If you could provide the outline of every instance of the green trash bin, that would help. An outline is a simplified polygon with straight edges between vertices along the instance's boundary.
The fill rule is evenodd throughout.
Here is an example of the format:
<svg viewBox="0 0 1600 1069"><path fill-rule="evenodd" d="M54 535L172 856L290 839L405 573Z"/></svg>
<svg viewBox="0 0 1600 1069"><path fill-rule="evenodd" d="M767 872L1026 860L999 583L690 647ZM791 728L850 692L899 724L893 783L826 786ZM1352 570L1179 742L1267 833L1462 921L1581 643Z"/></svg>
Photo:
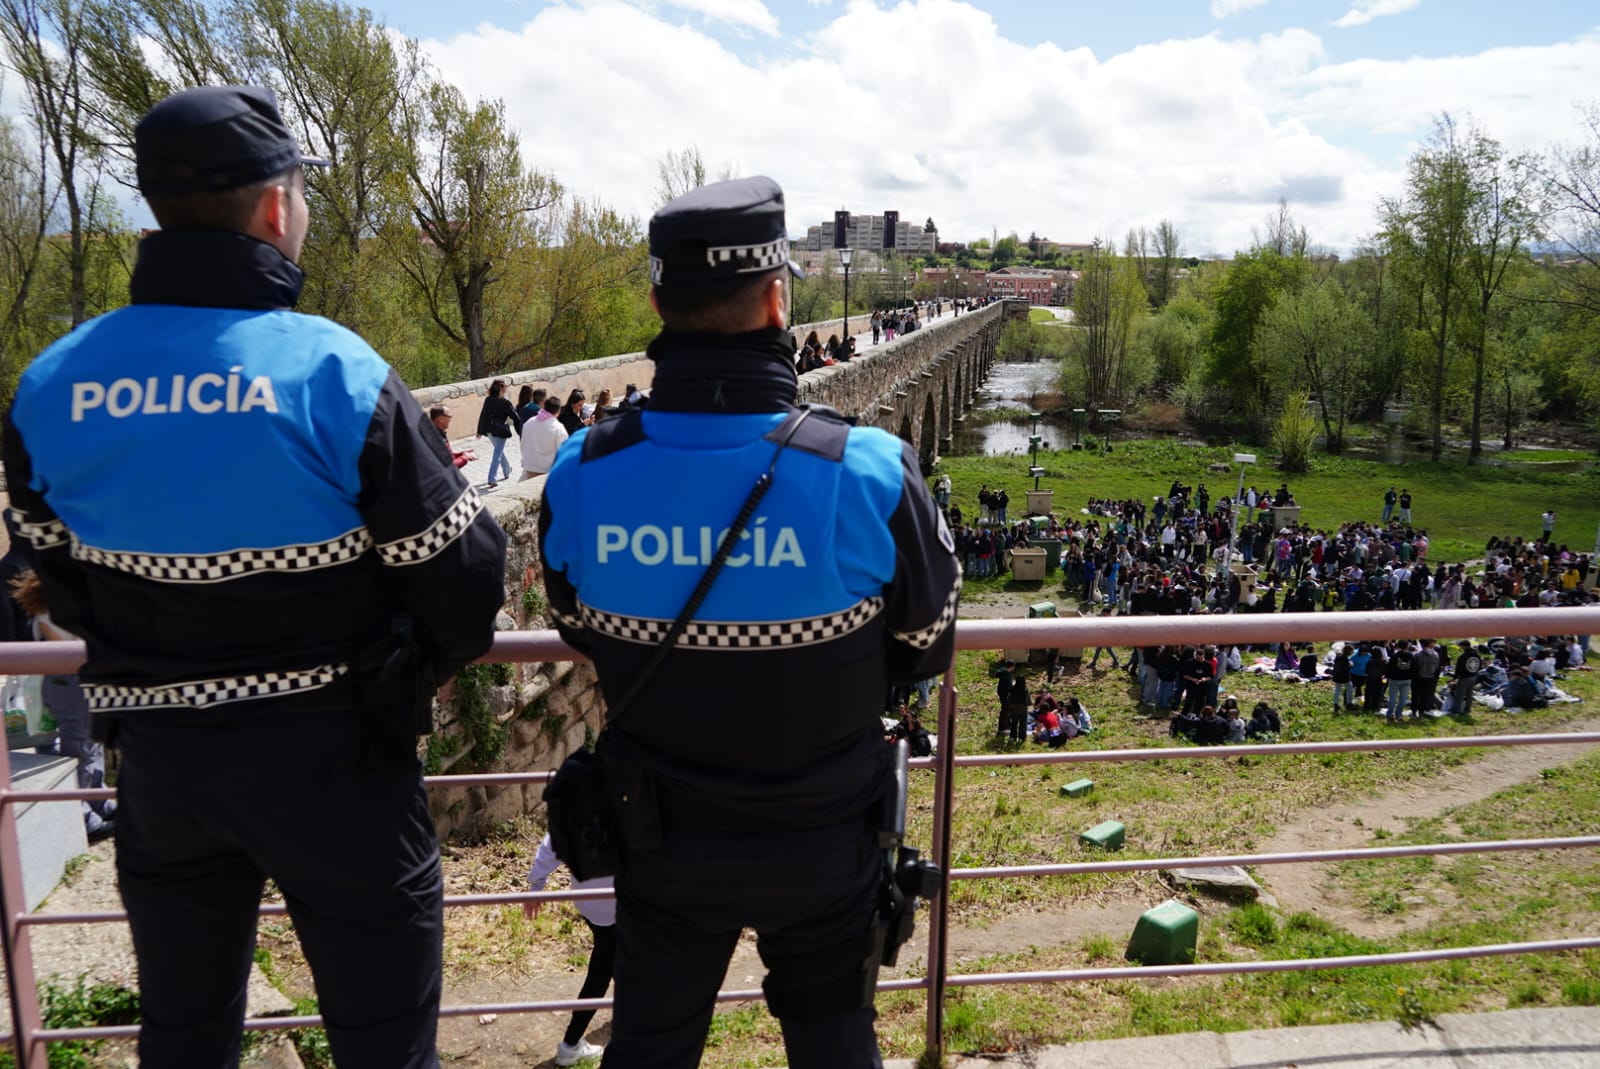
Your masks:
<svg viewBox="0 0 1600 1069"><path fill-rule="evenodd" d="M1062 544L1059 539L1041 538L1037 539L1030 539L1029 544L1031 548L1040 548L1046 550L1046 568L1047 574L1053 574L1060 568Z"/></svg>
<svg viewBox="0 0 1600 1069"><path fill-rule="evenodd" d="M1059 618L1057 607L1053 602L1046 601L1030 604L1027 614L1027 618Z"/></svg>
<svg viewBox="0 0 1600 1069"><path fill-rule="evenodd" d="M1145 965L1185 964L1193 961L1196 953L1198 933L1198 914L1194 910L1173 898L1149 910L1139 918L1125 953L1125 959Z"/></svg>

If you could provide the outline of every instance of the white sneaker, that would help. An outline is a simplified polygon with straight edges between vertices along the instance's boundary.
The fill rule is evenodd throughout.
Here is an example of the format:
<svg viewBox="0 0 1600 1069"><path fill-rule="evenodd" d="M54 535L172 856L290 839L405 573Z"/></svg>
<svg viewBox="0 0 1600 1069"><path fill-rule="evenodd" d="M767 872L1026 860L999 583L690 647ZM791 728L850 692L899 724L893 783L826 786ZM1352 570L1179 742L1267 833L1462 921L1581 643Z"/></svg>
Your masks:
<svg viewBox="0 0 1600 1069"><path fill-rule="evenodd" d="M577 1044L570 1046L563 1042L558 1041L555 1065L562 1067L576 1066L581 1060L599 1058L603 1053L604 1048L590 1043L584 1038L580 1038Z"/></svg>

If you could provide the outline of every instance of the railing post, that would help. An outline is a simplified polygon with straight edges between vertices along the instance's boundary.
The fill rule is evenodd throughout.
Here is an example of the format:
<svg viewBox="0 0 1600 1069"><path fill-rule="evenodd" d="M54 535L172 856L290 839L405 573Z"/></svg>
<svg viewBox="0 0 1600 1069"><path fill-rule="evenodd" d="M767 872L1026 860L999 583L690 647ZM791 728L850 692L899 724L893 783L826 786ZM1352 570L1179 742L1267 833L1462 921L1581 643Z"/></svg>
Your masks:
<svg viewBox="0 0 1600 1069"><path fill-rule="evenodd" d="M922 1064L925 1068L944 1065L943 1024L943 1001L947 976L946 948L949 912L948 901L951 885L948 879L952 856L951 846L956 710L955 665L953 660L942 679L939 693L938 738L938 759L935 767L931 843L934 861L947 876L940 892L928 907L928 976L925 1050Z"/></svg>
<svg viewBox="0 0 1600 1069"><path fill-rule="evenodd" d="M0 951L4 955L16 1065L22 1069L48 1069L48 1054L45 1044L34 1037L42 1025L31 947L30 929L17 921L26 911L26 897L20 866L20 844L14 807L9 798L11 791L11 768L8 750L0 746Z"/></svg>

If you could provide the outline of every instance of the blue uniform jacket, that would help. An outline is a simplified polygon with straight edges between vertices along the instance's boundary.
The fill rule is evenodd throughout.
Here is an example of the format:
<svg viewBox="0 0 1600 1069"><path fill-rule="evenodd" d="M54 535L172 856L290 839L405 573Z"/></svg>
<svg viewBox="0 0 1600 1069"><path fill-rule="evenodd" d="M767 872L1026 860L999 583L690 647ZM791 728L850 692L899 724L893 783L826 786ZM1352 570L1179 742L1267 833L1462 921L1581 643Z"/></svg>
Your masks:
<svg viewBox="0 0 1600 1069"><path fill-rule="evenodd" d="M289 698L304 704L349 674L352 659L385 639L397 614L411 616L421 648L439 673L448 673L486 650L503 596L504 535L454 468L441 438L386 363L360 337L329 321L291 311L302 276L271 246L239 233L159 232L142 243L129 306L87 322L41 354L21 379L6 422L5 456L14 517L44 582L53 618L87 642L89 657L81 675L92 710L210 716L221 710L259 712Z"/></svg>
<svg viewBox="0 0 1600 1069"><path fill-rule="evenodd" d="M773 483L693 623L613 734L618 750L649 765L672 791L785 823L820 823L861 814L880 789L888 758L879 717L888 685L933 676L950 663L960 581L952 540L923 483L915 455L905 443L881 430L853 427L824 410L810 416L777 460ZM786 405L753 412L664 411L660 373L652 406L584 430L565 443L547 480L541 524L546 587L563 638L593 656L607 701L615 704L684 605L755 482L772 461Z"/></svg>

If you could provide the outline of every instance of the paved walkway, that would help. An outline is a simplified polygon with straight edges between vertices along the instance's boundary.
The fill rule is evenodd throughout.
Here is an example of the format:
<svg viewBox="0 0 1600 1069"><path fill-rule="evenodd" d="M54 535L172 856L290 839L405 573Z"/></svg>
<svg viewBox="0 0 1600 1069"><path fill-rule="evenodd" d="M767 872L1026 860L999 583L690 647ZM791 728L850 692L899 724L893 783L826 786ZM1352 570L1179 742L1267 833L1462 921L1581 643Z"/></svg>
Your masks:
<svg viewBox="0 0 1600 1069"><path fill-rule="evenodd" d="M1436 1023L1408 1031L1393 1021L1223 1033L1205 1032L1104 1041L1040 1048L1007 1056L952 1057L948 1069L1144 1069L1597 1069L1600 1065L1600 1006L1440 1015ZM890 1069L914 1069L912 1060L886 1063Z"/></svg>
<svg viewBox="0 0 1600 1069"><path fill-rule="evenodd" d="M492 445L487 437L469 436L452 440L451 445L454 450L470 450L476 457L461 470L464 477L481 492L487 491ZM874 345L871 340L870 317L864 316L860 318L860 329L856 331L858 342L857 356L882 348L889 343L885 339ZM513 484L519 480L522 473L519 441L514 438L507 441L506 454L513 471L511 478L505 481ZM947 304L941 316L930 316L923 320L924 325L949 319L956 315ZM473 408L469 416L475 422L478 409ZM459 414L454 421L459 424L466 418ZM856 326L856 316L852 316L852 327Z"/></svg>

